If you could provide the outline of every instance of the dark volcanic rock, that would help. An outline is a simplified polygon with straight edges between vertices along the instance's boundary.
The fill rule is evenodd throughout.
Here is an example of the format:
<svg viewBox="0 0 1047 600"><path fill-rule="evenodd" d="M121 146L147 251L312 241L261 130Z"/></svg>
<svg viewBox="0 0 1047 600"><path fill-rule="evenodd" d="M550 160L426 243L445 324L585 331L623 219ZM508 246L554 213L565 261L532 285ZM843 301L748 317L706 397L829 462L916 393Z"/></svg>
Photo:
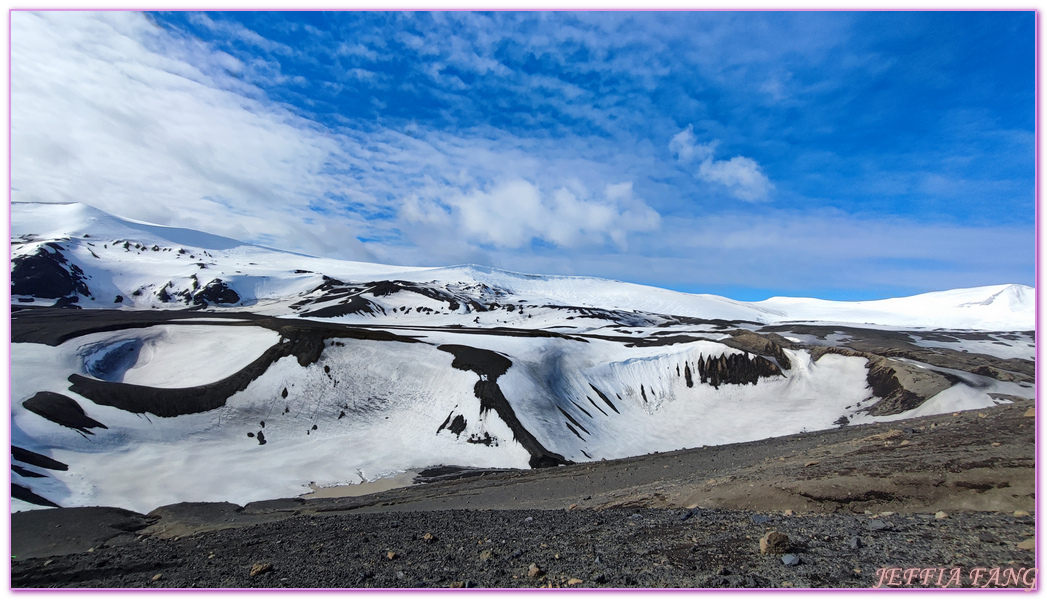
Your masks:
<svg viewBox="0 0 1047 600"><path fill-rule="evenodd" d="M87 416L80 405L75 400L63 395L47 391L38 393L31 398L23 402L23 406L28 410L42 417L60 425L73 429L85 434L93 434L89 429L94 428L108 429L105 425Z"/></svg>
<svg viewBox="0 0 1047 600"><path fill-rule="evenodd" d="M302 317L312 317L325 318L338 317L353 314L377 314L384 311L376 304L358 295L347 298L336 304L314 310L301 313Z"/></svg>
<svg viewBox="0 0 1047 600"><path fill-rule="evenodd" d="M707 383L717 388L722 384L756 384L761 377L781 376L782 372L774 363L761 356L751 357L747 354L723 354L718 357L708 356L700 356L696 366L699 374L701 383Z"/></svg>
<svg viewBox="0 0 1047 600"><path fill-rule="evenodd" d="M610 509L597 513L585 510L471 510L300 515L281 520L180 536L147 537L131 546L95 541L95 551L51 557L18 557L12 563L11 585L15 588L59 586L63 587L348 588L552 587L651 588L750 587L871 588L879 582L878 568L938 564L963 568L963 587L973 586L968 574L973 567L1013 564L1015 570L1034 567L1033 555L1009 545L986 546L962 532L983 530L1005 538L1019 531L1004 515L964 514L961 523L928 530L917 516L904 517L903 531L887 533L859 553L842 556L831 547L860 517L838 513L797 518L796 528L806 530L813 541L801 551L775 559L753 551L753 539L762 534L760 526L750 524L742 511L712 510L703 513L704 520L681 523L669 509ZM269 575L251 577L253 565L274 565ZM234 506L215 516L239 518ZM131 523L141 518L132 514L125 518ZM110 524L106 536L120 529ZM191 513L207 507L187 506ZM425 532L437 541L426 543Z"/></svg>
<svg viewBox="0 0 1047 600"><path fill-rule="evenodd" d="M871 415L881 416L895 414L916 408L929 398L951 387L957 380L954 376L914 366L884 357L872 356L867 363L868 373L867 378L874 395L883 399L868 410Z"/></svg>
<svg viewBox="0 0 1047 600"><path fill-rule="evenodd" d="M241 299L237 293L231 289L220 279L214 279L206 284L192 296L194 304L198 306L205 306L209 304L237 304Z"/></svg>
<svg viewBox="0 0 1047 600"><path fill-rule="evenodd" d="M90 296L83 272L76 265L68 263L57 244L50 244L40 247L34 255L16 257L12 261L12 295L22 295L43 298L60 298L79 293L85 296Z"/></svg>
<svg viewBox="0 0 1047 600"><path fill-rule="evenodd" d="M56 308L66 308L78 309L82 308L76 305L79 301L79 297L74 295L74 296L63 297L58 299L53 306Z"/></svg>
<svg viewBox="0 0 1047 600"><path fill-rule="evenodd" d="M83 553L119 536L140 530L149 523L143 515L125 509L102 507L85 507L56 510L38 510L18 512L11 515L11 522L22 531L31 531L33 535L23 535L11 539L11 549L15 559L22 560L37 557L44 557Z"/></svg>
<svg viewBox="0 0 1047 600"><path fill-rule="evenodd" d="M44 506L58 508L60 505L37 494L28 488L19 484L11 483L11 497L22 501L40 506Z"/></svg>
<svg viewBox="0 0 1047 600"><path fill-rule="evenodd" d="M68 470L68 465L49 457L12 445L11 448L12 459L44 469L65 471Z"/></svg>
<svg viewBox="0 0 1047 600"><path fill-rule="evenodd" d="M171 295L167 292L168 288L172 286L172 282L168 282L157 294L157 299L162 302L170 302L172 299Z"/></svg>
<svg viewBox="0 0 1047 600"><path fill-rule="evenodd" d="M501 420L507 424L513 432L514 438L532 455L529 463L532 468L572 464L562 456L547 449L525 428L516 415L511 405L502 393L496 380L507 371L512 364L510 359L497 352L462 345L446 344L438 346L438 349L450 353L455 357L451 364L454 368L477 373L481 377L474 387L474 394L480 399L481 415L493 409Z"/></svg>
<svg viewBox="0 0 1047 600"><path fill-rule="evenodd" d="M753 354L769 356L773 357L782 369L791 369L791 362L780 344L770 337L783 341L787 341L775 334L762 335L751 331L739 330L732 333L731 337L720 341L724 344Z"/></svg>
<svg viewBox="0 0 1047 600"><path fill-rule="evenodd" d="M438 429L437 433L445 429L449 430L457 436L460 436L467 426L467 422L462 415L454 415L452 411Z"/></svg>

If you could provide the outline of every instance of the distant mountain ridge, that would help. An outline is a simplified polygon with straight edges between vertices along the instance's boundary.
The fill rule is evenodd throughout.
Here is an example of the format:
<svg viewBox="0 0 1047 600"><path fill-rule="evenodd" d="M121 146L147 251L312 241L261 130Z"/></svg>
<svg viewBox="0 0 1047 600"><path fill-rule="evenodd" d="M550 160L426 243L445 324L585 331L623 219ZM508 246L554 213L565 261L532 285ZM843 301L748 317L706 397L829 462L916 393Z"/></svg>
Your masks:
<svg viewBox="0 0 1047 600"><path fill-rule="evenodd" d="M436 268L404 267L317 258L263 248L227 238L181 228L173 228L122 219L80 203L61 204L12 203L12 243L15 295L40 300L64 298L64 304L98 308L178 308L193 304L251 306L295 298L318 287L326 276L344 282L362 283L379 279L408 281L414 284L452 282L495 290L518 297L531 296L550 303L711 319L742 319L767 324L785 322L832 322L888 326L994 330L1032 330L1035 324L1035 293L1032 287L1008 284L927 293L904 298L854 302L775 297L761 302L741 302L707 294L690 294L592 277L531 275L472 265ZM70 274L59 288L49 287L46 296L36 296L30 278L61 277L60 270ZM216 292L231 302L208 300L199 292L208 285L232 292ZM19 263L36 256L46 274L18 268ZM56 289L73 291L57 296Z"/></svg>
<svg viewBox="0 0 1047 600"><path fill-rule="evenodd" d="M1035 396L1034 290L1023 286L1000 285L865 302L780 298L751 303L589 277L527 275L472 265L423 269L326 259L273 250L203 233L124 220L81 204L17 204L12 205L11 435L13 507L117 505L146 513L159 505L190 501L246 502L304 494L314 486L353 484L438 465L489 468L536 468L736 442L861 423L981 408Z"/></svg>

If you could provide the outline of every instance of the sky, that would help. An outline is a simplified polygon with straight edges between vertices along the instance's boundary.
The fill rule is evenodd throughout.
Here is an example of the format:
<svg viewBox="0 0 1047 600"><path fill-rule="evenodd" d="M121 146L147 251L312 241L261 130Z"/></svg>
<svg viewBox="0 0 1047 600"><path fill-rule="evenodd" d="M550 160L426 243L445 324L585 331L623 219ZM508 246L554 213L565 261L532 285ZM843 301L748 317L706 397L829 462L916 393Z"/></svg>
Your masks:
<svg viewBox="0 0 1047 600"><path fill-rule="evenodd" d="M121 216L205 231L275 248L320 256L418 267L473 263L529 273L589 275L744 300L780 295L860 300L1001 283L1035 283L1035 20L1033 12L186 12L15 12L11 16L11 201L82 202Z"/></svg>

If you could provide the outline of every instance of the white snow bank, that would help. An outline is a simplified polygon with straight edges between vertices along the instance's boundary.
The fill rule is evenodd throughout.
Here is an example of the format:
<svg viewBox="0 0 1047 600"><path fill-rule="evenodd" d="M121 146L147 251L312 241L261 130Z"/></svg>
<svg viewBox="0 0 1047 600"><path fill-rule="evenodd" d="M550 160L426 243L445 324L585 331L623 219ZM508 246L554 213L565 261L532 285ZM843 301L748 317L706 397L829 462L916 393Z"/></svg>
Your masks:
<svg viewBox="0 0 1047 600"><path fill-rule="evenodd" d="M778 322L799 321L870 324L886 326L1003 331L1031 330L1035 328L1035 290L1027 285L1006 284L927 293L908 297L872 301L842 302L803 298L776 297L752 305L779 314Z"/></svg>
<svg viewBox="0 0 1047 600"><path fill-rule="evenodd" d="M265 328L249 326L219 326L168 324L139 329L85 336L66 343L63 347L75 345L88 374L105 380L162 388L184 388L215 382L231 375L243 368L262 355L264 351L279 341L279 334ZM136 354L130 364L120 365L118 360L110 358L115 354L135 354L136 349ZM106 363L115 364L119 372L107 377Z"/></svg>

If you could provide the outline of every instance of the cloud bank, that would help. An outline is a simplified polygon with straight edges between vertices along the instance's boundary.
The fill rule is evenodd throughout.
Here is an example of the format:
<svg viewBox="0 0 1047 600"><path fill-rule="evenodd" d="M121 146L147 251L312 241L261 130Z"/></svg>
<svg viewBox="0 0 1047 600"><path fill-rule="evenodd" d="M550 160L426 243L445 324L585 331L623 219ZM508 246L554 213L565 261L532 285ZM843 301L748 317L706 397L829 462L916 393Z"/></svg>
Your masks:
<svg viewBox="0 0 1047 600"><path fill-rule="evenodd" d="M444 229L468 247L522 248L532 241L573 248L583 244L625 246L629 233L657 228L659 214L633 194L631 181L602 181L600 168L583 168L589 181L567 176L542 153L530 153L522 141L495 131L500 140L472 139L416 129L413 135L382 128L363 131L329 129L265 99L263 92L234 77L247 67L238 59L185 39L173 38L136 13L15 13L13 64L13 185L15 201L82 201L131 218L182 225L298 251L353 259L398 261L398 257L357 239L384 240L407 228L430 227ZM224 27L237 37L261 47L265 41L241 28ZM589 194L588 185L599 186L600 194ZM213 70L201 71L194 63L208 64Z"/></svg>
<svg viewBox="0 0 1047 600"><path fill-rule="evenodd" d="M933 57L914 41L949 20L955 30L969 33L1002 16L908 15L907 46L879 37L869 21L898 19L897 15L738 13L238 13L16 12L12 12L12 198L16 201L81 201L122 216L191 228L308 254L409 265L439 265L472 262L529 272L596 275L693 291L837 294L852 289L882 295L1005 282L1032 283L1033 128L1017 109L1032 95L1021 78L1003 78L1007 68L980 73L992 95L967 87L969 61L948 58L966 47L945 38ZM1024 55L1004 46L994 53L1021 67ZM914 65L935 64L933 81ZM987 36L996 45L1015 37Z"/></svg>
<svg viewBox="0 0 1047 600"><path fill-rule="evenodd" d="M630 232L656 230L660 224L660 215L633 195L631 183L607 185L599 197L592 197L580 183L546 192L526 180L516 179L497 184L488 190L476 190L451 196L443 203L411 196L404 204L401 215L409 224L457 232L466 238L496 248L524 248L537 240L568 249L586 245L599 247L609 240L620 250L627 249L627 237Z"/></svg>

